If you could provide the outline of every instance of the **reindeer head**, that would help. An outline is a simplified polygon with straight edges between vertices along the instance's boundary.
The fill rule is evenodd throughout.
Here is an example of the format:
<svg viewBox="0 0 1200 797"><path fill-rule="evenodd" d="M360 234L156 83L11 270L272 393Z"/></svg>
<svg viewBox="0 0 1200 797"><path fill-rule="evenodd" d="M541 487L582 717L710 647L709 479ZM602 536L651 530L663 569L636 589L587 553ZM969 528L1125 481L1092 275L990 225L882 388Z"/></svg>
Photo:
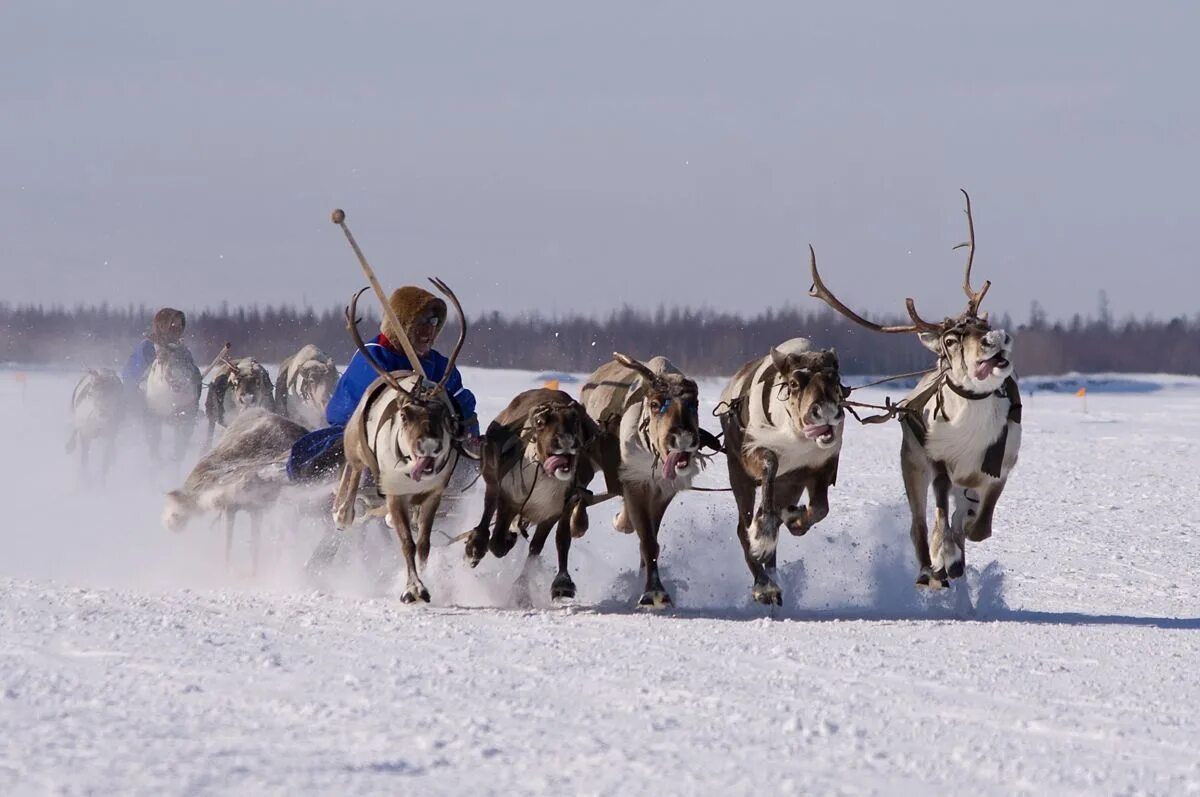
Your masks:
<svg viewBox="0 0 1200 797"><path fill-rule="evenodd" d="M338 379L336 367L333 363L314 359L303 362L296 373L295 382L296 389L301 399L305 402L318 407L325 407L336 388Z"/></svg>
<svg viewBox="0 0 1200 797"><path fill-rule="evenodd" d="M574 478L580 455L594 435L594 427L581 405L564 395L564 400L547 401L534 406L530 413L525 427L526 455L540 464L546 474L563 481L569 481Z"/></svg>
<svg viewBox="0 0 1200 797"><path fill-rule="evenodd" d="M948 317L939 323L927 322L918 315L913 298L906 298L906 308L912 324L885 326L872 323L848 308L830 292L823 282L817 269L815 254L810 245L810 269L813 282L810 295L825 302L836 311L858 324L876 331L888 333L916 332L922 344L938 355L938 369L959 387L974 392L990 392L996 390L1013 372L1011 357L1013 342L1012 336L1003 329L992 329L985 313L979 314L979 307L991 284L988 280L977 292L970 286L975 246L975 235L969 195L964 191L969 233L969 240L953 248L969 248L963 286L968 301L966 310L956 317Z"/></svg>
<svg viewBox="0 0 1200 797"><path fill-rule="evenodd" d="M777 382L784 395L794 430L825 450L839 444L845 416L842 404L844 394L841 384L838 358L834 350L788 351L772 348L771 360L778 373Z"/></svg>
<svg viewBox="0 0 1200 797"><path fill-rule="evenodd" d="M700 443L698 388L696 382L679 373L657 372L645 364L621 353L614 353L614 357L619 363L641 375L644 393L642 416L644 425L643 432L657 460L662 461L662 478L673 481L677 476L693 476L701 469L697 453Z"/></svg>
<svg viewBox="0 0 1200 797"><path fill-rule="evenodd" d="M180 532L185 528L192 518L197 508L195 501L185 490L179 489L167 493L166 500L160 521L166 529L173 532Z"/></svg>
<svg viewBox="0 0 1200 797"><path fill-rule="evenodd" d="M222 360L226 366L226 396L231 398L234 404L243 409L264 406L270 407L271 389L267 379L265 369L253 358L244 358L235 362L226 358Z"/></svg>

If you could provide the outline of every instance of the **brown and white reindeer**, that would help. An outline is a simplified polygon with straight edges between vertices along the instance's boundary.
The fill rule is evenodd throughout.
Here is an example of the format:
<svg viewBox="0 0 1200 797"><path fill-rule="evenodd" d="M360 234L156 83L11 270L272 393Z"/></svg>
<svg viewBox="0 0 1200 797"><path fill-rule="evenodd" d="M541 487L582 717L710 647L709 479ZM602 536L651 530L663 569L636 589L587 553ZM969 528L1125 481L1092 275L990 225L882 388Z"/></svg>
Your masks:
<svg viewBox="0 0 1200 797"><path fill-rule="evenodd" d="M919 317L913 299L905 299L911 324L884 326L869 322L845 306L821 281L814 256L811 263L813 286L809 293L859 325L884 333L914 333L937 357L936 367L885 418L898 413L903 429L901 468L911 515L911 536L919 568L917 586L942 588L965 573L965 540L981 541L991 536L994 511L1008 477L1017 460L1021 439L1021 401L1012 363L1013 337L1003 329L994 329L978 308L992 283L986 280L978 292L971 287L971 273L975 249L975 235L969 195L964 191L970 240L954 248L969 247L963 286L968 301L965 311L934 324ZM927 498L931 484L934 492L934 526L930 536L927 520ZM956 506L951 517L949 503L952 495Z"/></svg>
<svg viewBox="0 0 1200 797"><path fill-rule="evenodd" d="M326 427L326 406L338 383L339 372L332 358L313 344L307 344L296 353L282 361L276 377L274 398L276 411L310 429Z"/></svg>
<svg viewBox="0 0 1200 797"><path fill-rule="evenodd" d="M142 387L146 405L145 429L152 459L159 459L162 426L173 428L175 440L173 461L181 462L192 435L199 409L202 377L188 349L181 342L159 342L154 342L155 356L143 380Z"/></svg>
<svg viewBox="0 0 1200 797"><path fill-rule="evenodd" d="M467 537L465 557L474 568L489 550L495 557L504 557L513 548L518 536L513 524L523 529L531 525L535 528L529 547L527 566L540 556L551 529L556 527L558 570L551 586L551 599L573 599L577 590L569 572L569 553L572 539L583 535L587 529L586 507L592 498L586 488L596 472L590 448L600 432L580 403L563 391L540 387L519 393L488 427L482 445L481 470L485 485L484 509L480 521Z"/></svg>
<svg viewBox="0 0 1200 797"><path fill-rule="evenodd" d="M364 471L370 471L376 489L385 499L388 523L398 534L407 569L407 583L401 598L405 603L430 601L430 594L420 578L417 559L423 567L429 556L434 518L449 480L461 453L462 423L445 388L465 339L467 324L460 303L451 289L441 280L430 281L449 298L459 316L460 332L442 379L435 384L427 380L422 372L385 371L371 356L358 331L356 320L356 306L361 290L347 308L347 326L360 353L376 370L380 377L368 387L346 426L344 437L345 462L340 475L334 502L333 515L338 529L346 530L354 521L356 499ZM405 350L413 349L398 321L391 324ZM420 359L411 353L408 360L420 368ZM385 318L392 310L384 301Z"/></svg>
<svg viewBox="0 0 1200 797"><path fill-rule="evenodd" d="M673 601L660 580L658 532L666 510L678 493L688 489L702 466L701 444L720 450L718 440L699 426L698 386L662 355L643 363L622 353L614 353L614 359L604 364L589 377L581 392L582 403L603 434L597 450L609 493L621 494L624 504L613 520L614 528L625 533L637 532L645 578L645 588L637 603L638 607L655 609L669 607Z"/></svg>
<svg viewBox="0 0 1200 797"><path fill-rule="evenodd" d="M72 428L66 447L67 454L78 448L80 453L79 473L81 481L87 478L88 462L91 445L95 442L103 444L101 464L98 476L99 483L103 486L115 454L116 440L126 410L126 396L122 381L114 369L88 369L76 386L71 400Z"/></svg>
<svg viewBox="0 0 1200 797"><path fill-rule="evenodd" d="M724 388L720 404L730 482L738 510L737 534L754 581L751 597L760 603L782 605L782 592L775 579L779 526L800 537L829 514L828 489L836 483L844 426L843 396L838 359L834 351L817 349L805 338L793 338L771 349L767 355L744 364ZM797 503L806 491L808 504Z"/></svg>
<svg viewBox="0 0 1200 797"><path fill-rule="evenodd" d="M216 512L224 521L226 535L225 564L230 565L236 512L242 511L248 514L251 522L253 571L257 573L263 513L272 506L289 483L286 471L286 461L292 446L306 431L302 426L262 408L254 408L240 414L230 425L216 446L198 461L180 488L168 493L162 516L163 525L170 531L181 531L194 517L207 512Z"/></svg>
<svg viewBox="0 0 1200 797"><path fill-rule="evenodd" d="M275 408L272 382L267 369L251 356L235 360L224 358L209 385L205 403L205 410L208 421L205 447L210 446L216 425L226 427L241 413L249 409L259 407L273 412Z"/></svg>

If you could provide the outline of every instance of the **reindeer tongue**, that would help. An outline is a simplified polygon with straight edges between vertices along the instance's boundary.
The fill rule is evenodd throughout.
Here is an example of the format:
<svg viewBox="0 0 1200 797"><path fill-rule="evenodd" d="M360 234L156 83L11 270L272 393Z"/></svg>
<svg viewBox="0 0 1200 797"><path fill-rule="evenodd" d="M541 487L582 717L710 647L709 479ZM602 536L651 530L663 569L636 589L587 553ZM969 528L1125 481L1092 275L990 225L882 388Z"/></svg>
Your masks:
<svg viewBox="0 0 1200 797"><path fill-rule="evenodd" d="M424 456L415 458L409 470L409 476L415 482L419 482L424 475L431 469L434 461L433 457L427 456Z"/></svg>
<svg viewBox="0 0 1200 797"><path fill-rule="evenodd" d="M992 357L977 364L974 377L978 380L983 380L989 378L995 368L1005 363L1004 359L999 353Z"/></svg>
<svg viewBox="0 0 1200 797"><path fill-rule="evenodd" d="M662 475L665 480L673 480L676 478L679 464L687 460L688 456L687 452L677 451L670 451L663 465Z"/></svg>
<svg viewBox="0 0 1200 797"><path fill-rule="evenodd" d="M806 438L812 440L822 437L830 433L831 427L827 425L808 425L804 427L803 432Z"/></svg>
<svg viewBox="0 0 1200 797"><path fill-rule="evenodd" d="M571 466L571 457L566 455L560 455L556 454L549 457L543 462L543 468L547 475L553 476L556 471L567 471Z"/></svg>

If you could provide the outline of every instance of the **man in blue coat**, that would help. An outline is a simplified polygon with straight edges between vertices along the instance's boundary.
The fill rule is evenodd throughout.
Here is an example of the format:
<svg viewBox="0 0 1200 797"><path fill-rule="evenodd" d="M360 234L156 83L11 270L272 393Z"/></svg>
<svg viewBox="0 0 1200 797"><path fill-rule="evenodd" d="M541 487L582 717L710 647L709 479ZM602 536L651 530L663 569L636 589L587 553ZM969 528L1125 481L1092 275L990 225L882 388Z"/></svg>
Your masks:
<svg viewBox="0 0 1200 797"><path fill-rule="evenodd" d="M289 478L294 481L304 481L335 475L344 460L342 441L345 427L366 390L379 376L361 352L356 352L345 369L326 408L327 428L316 430L301 438L293 446L287 467ZM449 359L432 347L447 318L447 306L443 300L417 286L406 286L396 290L390 298L390 305L419 358L427 377L438 382L446 372ZM460 372L455 368L447 379L446 390L459 413L469 437L467 445L477 450L479 432L475 396L463 386ZM413 370L408 358L394 341L397 337L386 318L381 327L381 333L365 346L374 361L387 371Z"/></svg>

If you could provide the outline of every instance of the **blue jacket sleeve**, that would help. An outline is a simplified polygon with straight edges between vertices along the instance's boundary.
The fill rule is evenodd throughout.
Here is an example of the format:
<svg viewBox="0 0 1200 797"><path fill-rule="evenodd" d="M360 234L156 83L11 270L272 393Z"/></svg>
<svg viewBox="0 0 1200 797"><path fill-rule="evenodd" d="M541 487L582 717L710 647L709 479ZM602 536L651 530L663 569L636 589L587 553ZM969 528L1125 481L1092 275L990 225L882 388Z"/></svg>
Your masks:
<svg viewBox="0 0 1200 797"><path fill-rule="evenodd" d="M154 359L155 354L154 345L151 341L144 339L133 351L127 361L121 373L120 378L126 387L136 388L145 374Z"/></svg>
<svg viewBox="0 0 1200 797"><path fill-rule="evenodd" d="M451 373L446 383L446 389L448 393L460 409L468 431L477 436L479 435L479 423L476 414L476 398L472 392L463 386L461 374L456 366Z"/></svg>

